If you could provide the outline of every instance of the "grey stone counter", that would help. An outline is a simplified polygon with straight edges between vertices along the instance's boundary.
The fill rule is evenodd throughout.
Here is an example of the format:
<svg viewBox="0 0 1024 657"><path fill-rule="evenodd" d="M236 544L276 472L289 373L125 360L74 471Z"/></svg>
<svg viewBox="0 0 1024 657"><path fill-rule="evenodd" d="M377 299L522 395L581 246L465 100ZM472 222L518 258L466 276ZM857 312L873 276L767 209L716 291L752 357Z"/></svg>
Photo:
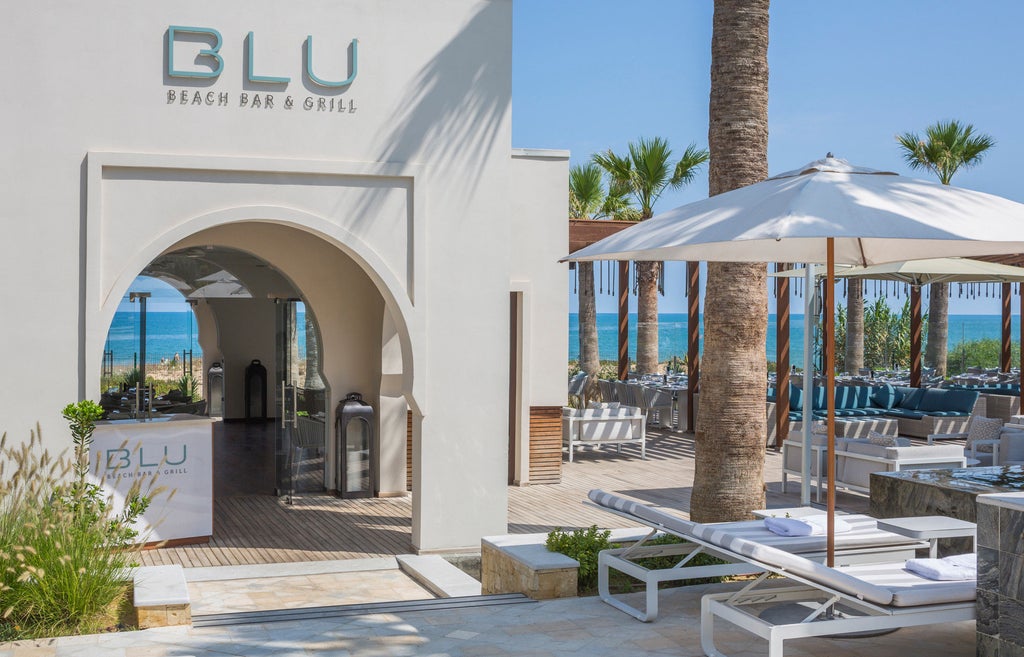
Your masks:
<svg viewBox="0 0 1024 657"><path fill-rule="evenodd" d="M977 501L978 551L977 632L977 656L982 657L1015 657L1024 654L1024 493L979 494Z"/></svg>
<svg viewBox="0 0 1024 657"><path fill-rule="evenodd" d="M938 469L872 473L870 487L870 515L879 518L905 517L938 515L978 523L980 536L982 523L978 517L976 500L979 496L991 494L1002 497L1021 491L1024 486L1024 466L997 466L956 469ZM972 552L971 541L966 539L943 539L939 544L939 556Z"/></svg>

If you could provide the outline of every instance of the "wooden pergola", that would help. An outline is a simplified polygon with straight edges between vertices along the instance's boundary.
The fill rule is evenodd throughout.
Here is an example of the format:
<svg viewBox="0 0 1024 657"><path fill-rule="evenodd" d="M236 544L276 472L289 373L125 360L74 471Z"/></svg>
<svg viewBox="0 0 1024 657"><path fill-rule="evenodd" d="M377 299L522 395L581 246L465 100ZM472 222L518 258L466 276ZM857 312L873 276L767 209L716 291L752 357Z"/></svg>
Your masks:
<svg viewBox="0 0 1024 657"><path fill-rule="evenodd" d="M687 426L691 428L695 426L693 397L699 383L699 262L687 262L688 335L687 366ZM617 271L618 322L617 326L618 344L618 379L625 381L628 377L629 369L628 318L628 300L629 286L627 261L619 261ZM569 242L570 252L574 252L633 225L634 222L599 220L569 219Z"/></svg>
<svg viewBox="0 0 1024 657"><path fill-rule="evenodd" d="M790 278L775 277L775 291L777 303L776 320L776 404L777 450L789 430L790 334ZM687 427L695 427L693 397L699 385L699 331L700 283L698 262L687 262L687 325L688 329L687 370ZM569 252L574 252L631 226L633 222L598 220L569 219ZM628 262L620 261L618 265L617 287L618 303L618 379L627 380L629 371L628 316ZM920 387L922 368L921 354L922 340L922 303L920 287L910 286L911 330L910 378L912 387ZM1008 372L1011 368L1011 313L1012 283L1002 283L1000 371ZM975 258L980 260L1024 268L1024 253ZM1020 305L1021 321L1020 331L1021 353L1021 402L1024 409L1024 289L1022 289ZM788 263L777 263L777 269L781 271L792 267Z"/></svg>

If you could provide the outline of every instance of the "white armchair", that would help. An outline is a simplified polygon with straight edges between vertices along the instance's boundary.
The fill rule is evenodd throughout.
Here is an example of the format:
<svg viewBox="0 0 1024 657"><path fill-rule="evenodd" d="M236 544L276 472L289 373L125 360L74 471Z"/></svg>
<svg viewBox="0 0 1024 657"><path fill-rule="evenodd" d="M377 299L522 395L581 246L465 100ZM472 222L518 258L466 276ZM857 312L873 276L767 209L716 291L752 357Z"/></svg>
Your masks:
<svg viewBox="0 0 1024 657"><path fill-rule="evenodd" d="M976 466L986 466L1019 465L1024 464L1024 425L1016 424L1005 424L1000 431L998 438L977 440L970 441L964 450L965 458L974 460ZM929 443L939 440L961 439L965 440L969 437L967 432L953 434L935 434L927 436Z"/></svg>

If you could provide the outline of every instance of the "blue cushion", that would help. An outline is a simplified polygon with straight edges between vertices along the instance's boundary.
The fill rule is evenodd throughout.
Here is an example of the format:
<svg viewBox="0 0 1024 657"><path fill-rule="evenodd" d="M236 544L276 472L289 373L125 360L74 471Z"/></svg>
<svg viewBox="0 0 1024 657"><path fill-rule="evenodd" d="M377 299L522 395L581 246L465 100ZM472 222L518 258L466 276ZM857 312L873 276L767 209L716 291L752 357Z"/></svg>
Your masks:
<svg viewBox="0 0 1024 657"><path fill-rule="evenodd" d="M886 409L893 408L897 402L897 391L895 387L887 383L886 384L872 388L871 402L880 409Z"/></svg>
<svg viewBox="0 0 1024 657"><path fill-rule="evenodd" d="M794 386L791 382L789 391L790 395L790 402L789 406L791 411L802 411L802 405L803 393L802 388Z"/></svg>
<svg viewBox="0 0 1024 657"><path fill-rule="evenodd" d="M777 402L776 395L776 388L772 386L768 386L766 393L766 402Z"/></svg>
<svg viewBox="0 0 1024 657"><path fill-rule="evenodd" d="M974 407L979 395L978 391L927 389L917 409L926 412L935 411L960 411L968 414Z"/></svg>
<svg viewBox="0 0 1024 657"><path fill-rule="evenodd" d="M968 417L970 414L964 411L927 411L923 413L928 416L941 417Z"/></svg>
<svg viewBox="0 0 1024 657"><path fill-rule="evenodd" d="M813 389L813 395L812 408L815 410L827 410L826 391L823 386L815 386Z"/></svg>
<svg viewBox="0 0 1024 657"><path fill-rule="evenodd" d="M905 410L917 410L921 400L924 395L924 389L919 388L903 387L901 386L896 389L902 393L901 398L894 406Z"/></svg>

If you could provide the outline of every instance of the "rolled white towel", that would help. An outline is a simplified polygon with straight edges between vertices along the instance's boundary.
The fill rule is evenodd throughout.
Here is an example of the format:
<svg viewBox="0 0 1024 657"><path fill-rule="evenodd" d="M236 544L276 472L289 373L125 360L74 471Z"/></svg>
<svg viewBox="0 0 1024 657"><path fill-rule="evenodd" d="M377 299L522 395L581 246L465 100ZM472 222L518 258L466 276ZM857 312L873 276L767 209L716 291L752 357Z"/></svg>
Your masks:
<svg viewBox="0 0 1024 657"><path fill-rule="evenodd" d="M765 527L776 534L784 536L802 536L825 535L827 531L827 515L815 515L800 518L772 517L765 518ZM835 517L835 533L843 533L851 531L852 527L840 518Z"/></svg>
<svg viewBox="0 0 1024 657"><path fill-rule="evenodd" d="M935 559L929 558L907 560L905 569L931 580L942 581L960 581L975 580L977 576L976 554L966 554Z"/></svg>

